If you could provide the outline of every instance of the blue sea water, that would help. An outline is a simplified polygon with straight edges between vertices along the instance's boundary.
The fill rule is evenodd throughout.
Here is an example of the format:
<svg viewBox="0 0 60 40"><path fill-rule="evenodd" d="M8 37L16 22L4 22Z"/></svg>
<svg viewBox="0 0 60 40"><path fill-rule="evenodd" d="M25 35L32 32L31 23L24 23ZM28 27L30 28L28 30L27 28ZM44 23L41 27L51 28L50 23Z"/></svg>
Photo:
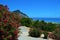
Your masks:
<svg viewBox="0 0 60 40"><path fill-rule="evenodd" d="M60 25L60 18L33 18L33 20L45 20L43 21L48 22L59 23Z"/></svg>

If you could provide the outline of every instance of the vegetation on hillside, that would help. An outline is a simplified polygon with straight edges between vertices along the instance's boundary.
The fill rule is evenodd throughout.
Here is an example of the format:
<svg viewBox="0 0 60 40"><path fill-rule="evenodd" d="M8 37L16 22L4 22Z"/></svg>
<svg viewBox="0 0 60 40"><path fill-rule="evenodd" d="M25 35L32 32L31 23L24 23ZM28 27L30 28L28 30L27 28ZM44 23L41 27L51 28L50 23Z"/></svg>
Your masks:
<svg viewBox="0 0 60 40"><path fill-rule="evenodd" d="M29 32L29 36L36 37L40 37L40 35L42 32L42 30L44 35L45 33L45 37L43 38L47 38L48 34L48 32L52 32L54 34L54 38L57 40L59 40L60 36L60 24L52 23L53 22L48 22L48 23L43 20L34 20L30 18L25 14L21 12L18 10L11 12L10 12L8 7L3 5L0 5L0 40L19 40L17 39L18 37L19 30L18 29L20 25L24 26L29 27L31 28Z"/></svg>
<svg viewBox="0 0 60 40"><path fill-rule="evenodd" d="M59 39L59 31L57 31L57 33L56 30L58 28L60 28L60 24L52 23L53 22L48 22L48 23L43 20L33 20L29 18L23 18L21 22L22 25L28 27L30 27L31 28L29 32L29 35L33 37L38 37L38 34L40 37L39 30L41 34L41 31L45 31L42 33L46 36L43 38L47 38L48 34L48 32L52 32L53 34L53 31L55 35L55 33L56 32L56 34L58 34L58 35L57 35L56 35ZM54 38L53 35L52 37ZM32 31L32 29L33 29L33 30ZM38 29L38 30L37 31L37 29Z"/></svg>

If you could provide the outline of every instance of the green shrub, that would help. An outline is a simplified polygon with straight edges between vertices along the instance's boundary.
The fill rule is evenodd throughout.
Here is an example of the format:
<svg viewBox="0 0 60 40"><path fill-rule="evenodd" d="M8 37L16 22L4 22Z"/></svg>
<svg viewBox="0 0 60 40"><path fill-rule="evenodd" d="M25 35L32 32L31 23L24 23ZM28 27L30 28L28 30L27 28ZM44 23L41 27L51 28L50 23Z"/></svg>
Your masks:
<svg viewBox="0 0 60 40"><path fill-rule="evenodd" d="M60 28L58 28L53 32L55 36L56 37L54 38L59 40L60 38Z"/></svg>
<svg viewBox="0 0 60 40"><path fill-rule="evenodd" d="M46 31L47 31L51 32L55 30L57 27L55 24L51 23L47 23L46 28L45 27Z"/></svg>
<svg viewBox="0 0 60 40"><path fill-rule="evenodd" d="M44 33L43 31L44 37L44 39L47 39L48 34L49 33L45 31Z"/></svg>
<svg viewBox="0 0 60 40"><path fill-rule="evenodd" d="M22 18L21 21L21 25L23 26L30 27L32 23L32 19L28 18Z"/></svg>
<svg viewBox="0 0 60 40"><path fill-rule="evenodd" d="M40 37L40 31L39 30L35 28L36 29L31 29L29 32L29 36L34 37Z"/></svg>

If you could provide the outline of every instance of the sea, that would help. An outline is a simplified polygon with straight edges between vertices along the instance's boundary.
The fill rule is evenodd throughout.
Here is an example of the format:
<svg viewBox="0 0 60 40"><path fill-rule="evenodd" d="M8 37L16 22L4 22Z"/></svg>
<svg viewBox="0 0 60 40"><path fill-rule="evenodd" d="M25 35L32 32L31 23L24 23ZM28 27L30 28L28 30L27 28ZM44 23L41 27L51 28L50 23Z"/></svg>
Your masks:
<svg viewBox="0 0 60 40"><path fill-rule="evenodd" d="M60 18L31 18L34 20L44 20L46 22L51 22L60 24Z"/></svg>

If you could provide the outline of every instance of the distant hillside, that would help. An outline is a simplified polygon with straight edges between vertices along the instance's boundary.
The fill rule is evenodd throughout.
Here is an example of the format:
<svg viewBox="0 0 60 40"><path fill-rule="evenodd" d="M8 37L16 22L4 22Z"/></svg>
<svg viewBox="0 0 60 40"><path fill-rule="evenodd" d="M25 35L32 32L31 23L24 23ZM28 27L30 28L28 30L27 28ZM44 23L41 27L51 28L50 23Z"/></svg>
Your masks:
<svg viewBox="0 0 60 40"><path fill-rule="evenodd" d="M21 17L22 19L23 17L28 18L28 16L24 13L19 10L15 10L15 11L12 12L14 13L18 13Z"/></svg>

